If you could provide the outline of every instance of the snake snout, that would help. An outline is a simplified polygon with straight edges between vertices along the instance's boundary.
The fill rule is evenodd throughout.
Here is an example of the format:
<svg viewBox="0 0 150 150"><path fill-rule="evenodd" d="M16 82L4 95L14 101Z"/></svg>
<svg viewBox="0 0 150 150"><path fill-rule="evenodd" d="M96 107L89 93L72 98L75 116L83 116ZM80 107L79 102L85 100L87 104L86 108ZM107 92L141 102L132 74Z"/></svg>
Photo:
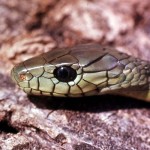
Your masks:
<svg viewBox="0 0 150 150"><path fill-rule="evenodd" d="M11 70L11 77L14 82L18 84L21 82L24 82L26 79L27 71L22 63L17 65Z"/></svg>

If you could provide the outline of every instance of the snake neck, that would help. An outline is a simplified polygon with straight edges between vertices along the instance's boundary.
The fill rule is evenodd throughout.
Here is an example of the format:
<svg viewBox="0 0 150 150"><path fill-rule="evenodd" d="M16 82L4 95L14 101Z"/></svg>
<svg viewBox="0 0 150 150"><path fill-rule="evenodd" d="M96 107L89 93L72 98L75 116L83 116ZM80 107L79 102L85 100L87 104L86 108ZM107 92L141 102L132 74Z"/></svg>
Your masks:
<svg viewBox="0 0 150 150"><path fill-rule="evenodd" d="M124 69L123 72L124 74L119 76L116 78L113 78L113 80L108 79L108 83L107 88L105 88L101 90L101 93L102 95L104 91L104 94L112 94L121 95L138 99L148 101L150 102L150 64L146 62L142 61L140 65L139 63L135 68L133 68L131 72L127 72L129 71ZM113 85L113 83L114 79L117 81L116 84Z"/></svg>
<svg viewBox="0 0 150 150"><path fill-rule="evenodd" d="M145 67L146 72L145 73L145 81L146 81L144 85L139 86L138 88L134 87L133 86L133 90L130 90L123 92L125 96L129 96L140 100L144 100L150 102L150 63L146 69Z"/></svg>

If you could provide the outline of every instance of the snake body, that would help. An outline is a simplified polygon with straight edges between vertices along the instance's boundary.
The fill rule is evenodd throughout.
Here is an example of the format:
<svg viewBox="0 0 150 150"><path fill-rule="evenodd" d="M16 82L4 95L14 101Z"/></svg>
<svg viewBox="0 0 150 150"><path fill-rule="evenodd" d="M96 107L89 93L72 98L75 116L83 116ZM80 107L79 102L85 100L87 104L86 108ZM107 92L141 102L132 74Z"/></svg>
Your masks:
<svg viewBox="0 0 150 150"><path fill-rule="evenodd" d="M66 97L76 97L97 95L106 94L116 94L134 97L135 98L150 101L150 63L117 51L112 48L106 47L96 44L85 44L79 45L69 48L56 49L25 61L17 65L12 69L11 74L13 79L26 93L36 95L42 95Z"/></svg>

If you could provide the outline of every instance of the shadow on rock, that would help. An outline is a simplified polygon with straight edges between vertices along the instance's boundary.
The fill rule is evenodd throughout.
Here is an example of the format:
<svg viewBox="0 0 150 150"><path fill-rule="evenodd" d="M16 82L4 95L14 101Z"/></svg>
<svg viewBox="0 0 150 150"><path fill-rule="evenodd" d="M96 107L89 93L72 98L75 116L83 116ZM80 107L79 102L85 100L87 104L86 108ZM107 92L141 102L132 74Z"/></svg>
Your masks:
<svg viewBox="0 0 150 150"><path fill-rule="evenodd" d="M83 111L86 112L100 112L117 110L122 109L137 109L150 108L150 103L134 99L126 97L117 96L111 95L104 95L102 96L83 97L81 98L57 98L53 97L37 96L29 96L30 101L36 105L39 108L54 110L60 109L65 110Z"/></svg>

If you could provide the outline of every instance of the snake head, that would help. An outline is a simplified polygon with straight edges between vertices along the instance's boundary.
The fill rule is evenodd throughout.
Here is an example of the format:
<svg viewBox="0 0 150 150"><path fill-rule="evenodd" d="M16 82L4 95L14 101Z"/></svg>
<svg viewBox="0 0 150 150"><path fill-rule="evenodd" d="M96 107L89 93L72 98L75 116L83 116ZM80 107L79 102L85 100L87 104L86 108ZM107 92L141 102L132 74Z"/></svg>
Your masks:
<svg viewBox="0 0 150 150"><path fill-rule="evenodd" d="M70 48L56 49L33 58L27 60L15 66L12 70L11 74L12 78L26 93L36 95L60 96L62 97L67 96L74 97L96 95L110 93L115 93L115 91L121 93L128 91L132 88L136 89L136 90L142 86L147 85L148 76L145 72L150 69L146 67L148 62L141 61L135 58L133 58L125 54L117 52L112 49L106 48L99 45L87 44L85 45L81 45Z"/></svg>
<svg viewBox="0 0 150 150"><path fill-rule="evenodd" d="M104 52L99 53L101 48L101 46L95 45L95 47L92 45L83 45L75 47L72 48L56 49L49 52L22 62L14 67L11 72L12 79L19 85L19 87L29 94L39 95L60 96L67 96L76 97L86 95L97 95L98 93L99 84L102 83L103 87L106 82L107 78L106 77L106 71L101 71L97 70L98 65L96 62L102 59L102 61L107 61L105 58L114 61L111 57L106 56L103 60ZM93 51L89 56L89 52L87 54L87 48L89 51L93 50ZM111 63L110 65L115 65Z"/></svg>
<svg viewBox="0 0 150 150"><path fill-rule="evenodd" d="M31 94L37 95L60 96L69 96L73 97L94 95L98 95L100 92L100 90L108 85L108 70L112 70L110 69L115 68L119 65L118 63L118 59L109 53L108 53L107 49L102 47L98 45L92 45L86 44L88 45L80 45L72 48L56 49L38 56L27 60L15 66L12 70L11 74L12 78L26 93ZM119 73L120 68L117 68L118 75Z"/></svg>
<svg viewBox="0 0 150 150"><path fill-rule="evenodd" d="M72 95L75 91L75 93L82 94L82 90L78 88L76 84L81 80L82 74L82 67L79 66L78 61L77 59L67 53L71 52L67 49L63 50L62 49L58 49L58 50L51 51L47 53L45 53L41 55L27 60L17 65L12 69L11 74L12 80L22 89L28 94L39 95L45 95L54 96L52 95L59 96L64 96L68 94L68 91L72 91ZM75 88L70 88L73 87Z"/></svg>

